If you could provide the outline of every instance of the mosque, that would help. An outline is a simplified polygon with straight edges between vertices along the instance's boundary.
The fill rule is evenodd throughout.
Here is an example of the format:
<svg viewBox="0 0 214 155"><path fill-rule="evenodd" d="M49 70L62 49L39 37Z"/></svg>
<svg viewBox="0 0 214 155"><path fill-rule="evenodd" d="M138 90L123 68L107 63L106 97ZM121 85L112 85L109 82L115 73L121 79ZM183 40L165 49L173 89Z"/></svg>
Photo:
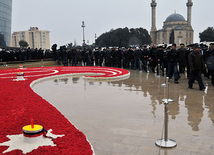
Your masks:
<svg viewBox="0 0 214 155"><path fill-rule="evenodd" d="M156 7L157 5L156 0L152 0L151 4L152 12L152 24L150 34L152 42L152 44L157 44L155 45L162 44L169 44L176 43L177 45L183 43L186 45L192 44L193 43L193 39L194 31L191 24L191 20L192 8L193 4L192 0L188 0L187 4L186 2L187 10L187 20L180 14L176 13L176 12L167 17L163 24L163 25L162 29L158 30L157 31L156 24Z"/></svg>

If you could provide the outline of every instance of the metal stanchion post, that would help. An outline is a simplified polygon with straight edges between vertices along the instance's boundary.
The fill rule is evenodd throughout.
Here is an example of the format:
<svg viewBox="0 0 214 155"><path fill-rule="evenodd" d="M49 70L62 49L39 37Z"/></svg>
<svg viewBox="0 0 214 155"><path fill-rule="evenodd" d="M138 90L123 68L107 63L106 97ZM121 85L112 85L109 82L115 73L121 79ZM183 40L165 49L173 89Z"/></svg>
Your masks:
<svg viewBox="0 0 214 155"><path fill-rule="evenodd" d="M166 103L173 102L173 100L169 98L169 77L165 78L167 79L167 84L166 82L167 88L167 98L166 99L162 99L162 102Z"/></svg>
<svg viewBox="0 0 214 155"><path fill-rule="evenodd" d="M167 86L166 81L166 68L164 68L164 83L160 85L163 87L166 87Z"/></svg>
<svg viewBox="0 0 214 155"><path fill-rule="evenodd" d="M44 67L44 63L43 59L41 59L42 63L42 66L40 67Z"/></svg>
<svg viewBox="0 0 214 155"><path fill-rule="evenodd" d="M172 140L173 139L168 139L168 103L164 103L165 105L165 117L164 124L165 122L164 131L165 131L164 133L164 137L165 138L156 140L155 144L160 147L169 148L171 148L177 146L177 145L176 141Z"/></svg>
<svg viewBox="0 0 214 155"><path fill-rule="evenodd" d="M157 75L159 78L160 74L160 65L158 61L157 70Z"/></svg>
<svg viewBox="0 0 214 155"><path fill-rule="evenodd" d="M162 101L164 102L164 137L165 138L156 140L155 144L160 147L169 148L171 148L177 146L177 145L176 141L172 140L173 139L168 139L168 104L171 102L173 102L173 100L169 99L169 78L167 77L168 88L167 92L168 90L167 95L167 99L163 99Z"/></svg>
<svg viewBox="0 0 214 155"><path fill-rule="evenodd" d="M141 73L143 70L142 60L141 62L140 60L139 66L140 64L140 66L139 68Z"/></svg>
<svg viewBox="0 0 214 155"><path fill-rule="evenodd" d="M149 67L147 58L146 57L146 61L147 73L149 73Z"/></svg>

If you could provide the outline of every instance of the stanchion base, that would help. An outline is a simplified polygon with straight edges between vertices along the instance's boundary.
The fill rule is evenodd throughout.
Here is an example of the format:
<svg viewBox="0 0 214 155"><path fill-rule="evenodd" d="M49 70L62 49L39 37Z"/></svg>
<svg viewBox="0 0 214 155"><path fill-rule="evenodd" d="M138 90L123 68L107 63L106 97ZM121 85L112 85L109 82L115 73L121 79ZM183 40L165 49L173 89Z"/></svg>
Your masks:
<svg viewBox="0 0 214 155"><path fill-rule="evenodd" d="M167 87L167 85L168 84L164 83L160 85L163 87Z"/></svg>
<svg viewBox="0 0 214 155"><path fill-rule="evenodd" d="M174 100L170 99L162 99L162 102L167 103L174 102Z"/></svg>
<svg viewBox="0 0 214 155"><path fill-rule="evenodd" d="M164 140L166 139L158 139L155 143L157 146L165 148L170 148L178 146L177 145L176 141L170 139Z"/></svg>

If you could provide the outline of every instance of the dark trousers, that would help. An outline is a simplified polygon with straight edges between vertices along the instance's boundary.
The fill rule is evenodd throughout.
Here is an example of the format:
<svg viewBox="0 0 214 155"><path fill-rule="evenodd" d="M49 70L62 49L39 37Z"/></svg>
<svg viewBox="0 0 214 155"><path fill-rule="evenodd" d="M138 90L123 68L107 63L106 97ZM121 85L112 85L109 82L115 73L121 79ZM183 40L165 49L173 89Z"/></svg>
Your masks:
<svg viewBox="0 0 214 155"><path fill-rule="evenodd" d="M64 66L68 66L68 59L65 55L65 57L63 57L63 64Z"/></svg>
<svg viewBox="0 0 214 155"><path fill-rule="evenodd" d="M193 70L195 71L191 71L189 81L189 88L192 88L193 86L194 81L197 80L199 85L199 89L204 89L205 88L203 83L202 76L201 78L202 71L200 70Z"/></svg>
<svg viewBox="0 0 214 155"><path fill-rule="evenodd" d="M135 70L138 66L139 70L141 70L141 60L139 59L134 59L134 68Z"/></svg>
<svg viewBox="0 0 214 155"><path fill-rule="evenodd" d="M143 72L143 70L147 72L148 71L147 60L148 59L143 59L142 61L143 65L142 70Z"/></svg>
<svg viewBox="0 0 214 155"><path fill-rule="evenodd" d="M176 62L172 63L168 63L167 77L171 78L174 73L174 81L177 82L179 77L178 73L177 64Z"/></svg>
<svg viewBox="0 0 214 155"><path fill-rule="evenodd" d="M184 62L179 62L179 73L184 73L185 71L185 66Z"/></svg>

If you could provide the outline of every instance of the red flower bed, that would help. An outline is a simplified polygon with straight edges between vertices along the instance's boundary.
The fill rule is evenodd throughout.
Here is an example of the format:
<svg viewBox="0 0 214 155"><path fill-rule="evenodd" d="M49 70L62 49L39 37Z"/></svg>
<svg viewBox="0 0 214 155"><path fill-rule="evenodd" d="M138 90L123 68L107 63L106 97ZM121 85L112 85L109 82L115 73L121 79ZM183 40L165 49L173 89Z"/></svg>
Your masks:
<svg viewBox="0 0 214 155"><path fill-rule="evenodd" d="M9 69L0 71L0 114L0 143L8 141L7 135L15 135L22 134L22 127L30 124L30 117L33 115L34 123L42 125L46 130L53 129L52 133L58 135L66 135L59 138L54 139L53 141L56 146L46 146L40 147L27 154L68 154L89 155L93 154L92 149L84 134L73 126L58 110L41 97L32 91L30 84L34 81L41 78L56 75L75 73L76 74L90 74L95 73L99 75L93 75L92 78L99 79L109 79L119 77L128 76L129 72L126 70L113 68L101 67L43 67L39 68L25 68L20 70L24 73L26 80L22 81L14 81L17 77L16 75L19 69ZM22 154L22 150L14 150L4 154ZM0 146L0 153L4 152L9 146ZM86 77L90 77L89 75Z"/></svg>

